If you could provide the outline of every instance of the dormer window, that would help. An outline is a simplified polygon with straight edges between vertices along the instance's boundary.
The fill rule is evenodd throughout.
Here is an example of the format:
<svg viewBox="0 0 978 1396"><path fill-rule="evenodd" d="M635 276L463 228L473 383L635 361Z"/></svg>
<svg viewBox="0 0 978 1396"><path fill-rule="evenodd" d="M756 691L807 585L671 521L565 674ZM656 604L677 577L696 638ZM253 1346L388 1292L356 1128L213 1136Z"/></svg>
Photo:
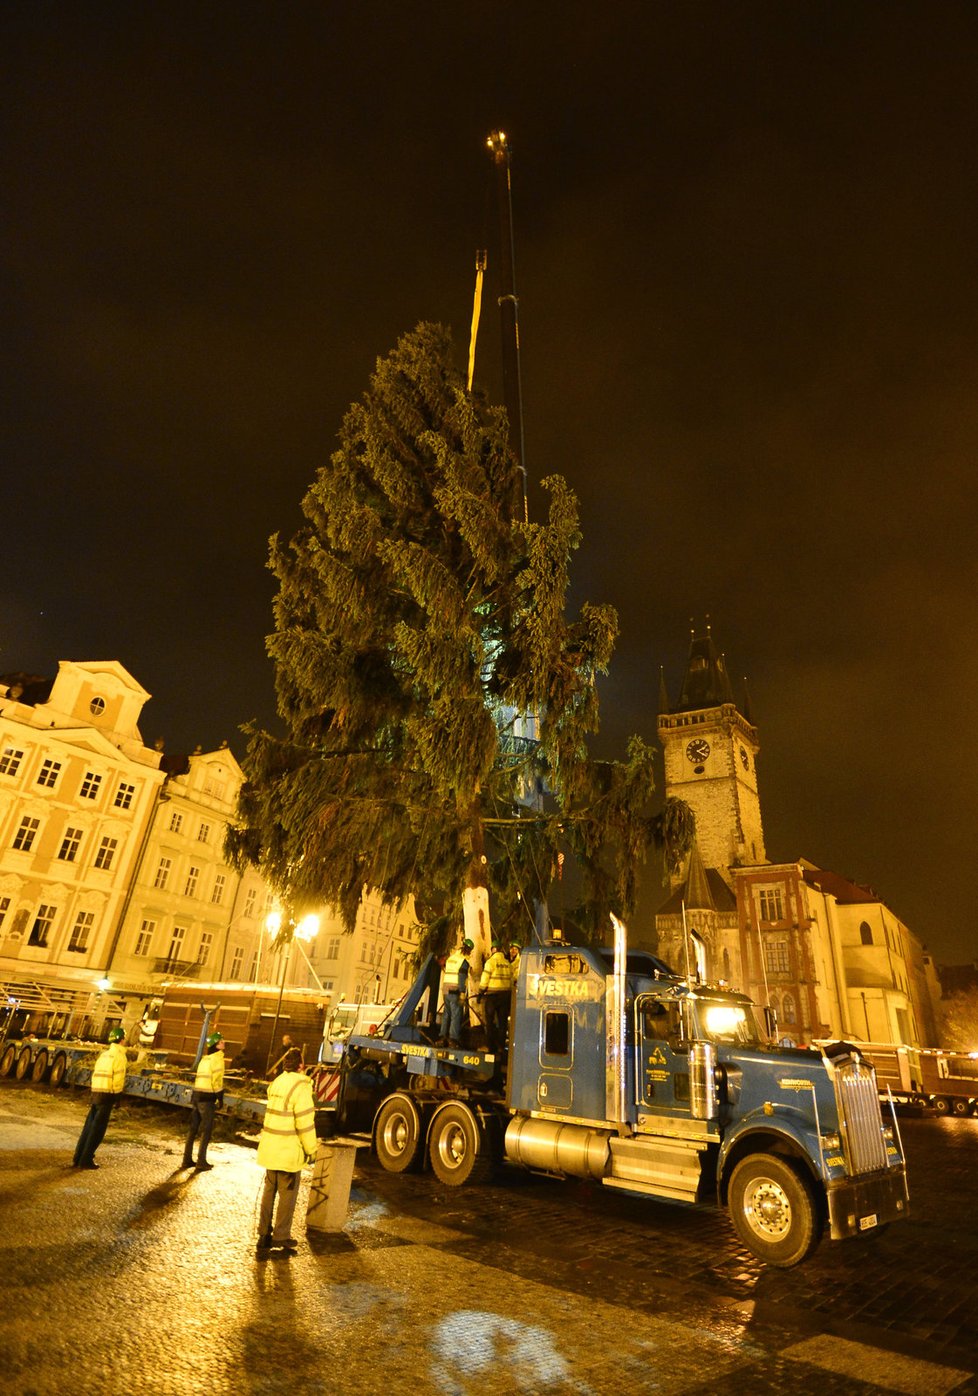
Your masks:
<svg viewBox="0 0 978 1396"><path fill-rule="evenodd" d="M90 711L93 716L98 717L104 713L106 705L104 699L99 696L94 696L89 705Z"/></svg>

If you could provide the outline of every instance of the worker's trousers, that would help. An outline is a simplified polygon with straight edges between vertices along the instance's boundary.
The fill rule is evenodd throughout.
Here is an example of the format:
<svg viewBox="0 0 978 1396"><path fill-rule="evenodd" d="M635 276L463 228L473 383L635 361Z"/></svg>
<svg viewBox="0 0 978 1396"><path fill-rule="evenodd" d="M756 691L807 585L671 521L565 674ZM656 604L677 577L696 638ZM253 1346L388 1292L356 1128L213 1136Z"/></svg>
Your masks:
<svg viewBox="0 0 978 1396"><path fill-rule="evenodd" d="M75 1166L85 1166L94 1161L94 1154L104 1138L108 1122L118 1095L106 1092L93 1093L90 1108L75 1148L73 1162Z"/></svg>
<svg viewBox="0 0 978 1396"><path fill-rule="evenodd" d="M259 1214L259 1234L262 1238L271 1236L273 1244L281 1244L292 1239L291 1228L299 1190L300 1173L268 1169L266 1173Z"/></svg>
<svg viewBox="0 0 978 1396"><path fill-rule="evenodd" d="M193 1164L193 1150L196 1137L200 1132L200 1142L197 1159L198 1164L203 1164L207 1161L206 1157L213 1127L217 1100L207 1098L194 1090L192 1097L189 1128L184 1151L184 1165L188 1167Z"/></svg>

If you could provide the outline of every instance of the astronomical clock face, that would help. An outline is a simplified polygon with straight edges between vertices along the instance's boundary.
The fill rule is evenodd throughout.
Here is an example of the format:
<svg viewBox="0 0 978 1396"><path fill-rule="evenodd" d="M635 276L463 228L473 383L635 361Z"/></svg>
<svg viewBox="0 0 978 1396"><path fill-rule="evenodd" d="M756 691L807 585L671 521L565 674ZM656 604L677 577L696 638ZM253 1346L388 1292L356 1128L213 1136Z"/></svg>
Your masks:
<svg viewBox="0 0 978 1396"><path fill-rule="evenodd" d="M689 761L694 764L701 764L706 761L710 754L711 749L708 741L703 738L695 738L688 743L686 749L686 756Z"/></svg>

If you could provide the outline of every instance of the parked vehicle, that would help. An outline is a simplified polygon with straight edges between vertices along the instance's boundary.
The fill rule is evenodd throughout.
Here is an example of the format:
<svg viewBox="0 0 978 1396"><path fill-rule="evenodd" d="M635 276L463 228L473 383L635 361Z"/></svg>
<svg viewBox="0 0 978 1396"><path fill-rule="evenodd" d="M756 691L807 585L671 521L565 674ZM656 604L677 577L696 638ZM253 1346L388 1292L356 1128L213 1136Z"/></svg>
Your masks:
<svg viewBox="0 0 978 1396"><path fill-rule="evenodd" d="M881 1093L890 1095L898 1104L930 1107L938 1115L969 1116L978 1111L978 1054L887 1044L865 1043L860 1048L873 1060Z"/></svg>
<svg viewBox="0 0 978 1396"><path fill-rule="evenodd" d="M817 1049L770 1046L763 1040L747 996L686 981L649 953L627 951L624 927L617 921L614 950L601 951L556 941L523 949L506 1054L499 1058L478 1047L437 1047L438 965L430 956L398 1010L373 1036L352 1034L346 1043L336 1122L340 1130L370 1130L379 1163L393 1173L427 1166L449 1187L482 1181L503 1160L543 1173L591 1179L606 1187L689 1204L726 1203L738 1236L756 1256L774 1266L795 1266L812 1251L827 1224L832 1239L873 1234L908 1214L907 1180L895 1113L884 1123L873 1067L861 1050L843 1042Z"/></svg>

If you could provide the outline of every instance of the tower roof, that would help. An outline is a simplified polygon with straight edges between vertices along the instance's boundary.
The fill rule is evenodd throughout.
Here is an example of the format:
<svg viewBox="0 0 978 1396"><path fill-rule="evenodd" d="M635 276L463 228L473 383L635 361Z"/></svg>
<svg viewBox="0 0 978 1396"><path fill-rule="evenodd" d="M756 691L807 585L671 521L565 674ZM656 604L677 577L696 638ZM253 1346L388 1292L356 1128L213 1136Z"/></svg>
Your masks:
<svg viewBox="0 0 978 1396"><path fill-rule="evenodd" d="M697 634L694 629L691 633L689 653L679 701L671 711L684 712L736 703L723 655L718 653L714 644L710 624L706 624L705 633Z"/></svg>

